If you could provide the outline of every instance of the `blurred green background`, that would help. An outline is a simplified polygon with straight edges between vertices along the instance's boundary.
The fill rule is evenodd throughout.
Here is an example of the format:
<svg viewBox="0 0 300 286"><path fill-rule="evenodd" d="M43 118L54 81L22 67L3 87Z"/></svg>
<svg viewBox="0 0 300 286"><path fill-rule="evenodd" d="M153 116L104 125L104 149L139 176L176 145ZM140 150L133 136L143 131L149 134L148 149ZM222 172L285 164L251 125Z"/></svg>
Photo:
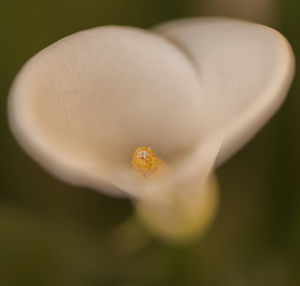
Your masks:
<svg viewBox="0 0 300 286"><path fill-rule="evenodd" d="M0 106L1 110L0 213L0 285L91 286L101 285L136 286L146 286L207 285L211 286L252 285L300 285L300 176L299 171L300 149L300 100L298 95L300 79L297 74L284 107L245 148L218 170L221 189L221 204L217 219L207 234L193 243L183 246L171 246L155 239L135 253L127 254L109 244L110 232L132 214L131 204L126 200L113 199L87 189L68 186L50 176L30 159L18 146L8 129L6 117L6 103L9 87L16 73L27 59L44 47L68 34L91 27L107 24L133 25L146 28L168 19L196 15L214 14L254 18L244 10L243 14L234 10L235 5L244 6L241 0L230 9L221 1L213 1L214 6L208 8L204 1L159 0L72 0L12 0L1 2L0 21ZM289 38L297 57L300 52L300 3L295 0L282 0L277 2L274 20L270 19L268 7L265 23L273 25ZM258 20L264 22L263 13Z"/></svg>

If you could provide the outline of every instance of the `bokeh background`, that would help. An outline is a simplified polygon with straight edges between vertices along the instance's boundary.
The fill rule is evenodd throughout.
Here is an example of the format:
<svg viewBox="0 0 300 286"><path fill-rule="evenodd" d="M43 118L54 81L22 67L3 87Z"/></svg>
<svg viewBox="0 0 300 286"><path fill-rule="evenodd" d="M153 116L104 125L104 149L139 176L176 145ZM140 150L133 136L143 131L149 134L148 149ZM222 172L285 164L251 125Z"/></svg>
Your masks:
<svg viewBox="0 0 300 286"><path fill-rule="evenodd" d="M130 25L147 28L162 21L174 18L201 15L225 15L249 19L276 27L289 39L297 56L300 52L300 3L295 0L258 0L254 1L230 0L66 0L11 0L1 1L0 20L0 126L1 130L0 185L0 285L87 286L105 285L132 286L155 286L198 285L221 286L300 285L300 116L299 77L297 73L289 95L281 110L245 148L217 171L221 187L221 204L217 218L206 235L187 245L178 246L170 245L154 239L135 251L126 251L126 243L145 235L141 229L137 234L130 233L111 244L111 234L133 212L129 201L110 198L90 190L66 185L49 175L28 157L19 147L9 131L7 124L6 104L9 87L15 75L25 61L38 51L64 36L83 29L106 24Z"/></svg>

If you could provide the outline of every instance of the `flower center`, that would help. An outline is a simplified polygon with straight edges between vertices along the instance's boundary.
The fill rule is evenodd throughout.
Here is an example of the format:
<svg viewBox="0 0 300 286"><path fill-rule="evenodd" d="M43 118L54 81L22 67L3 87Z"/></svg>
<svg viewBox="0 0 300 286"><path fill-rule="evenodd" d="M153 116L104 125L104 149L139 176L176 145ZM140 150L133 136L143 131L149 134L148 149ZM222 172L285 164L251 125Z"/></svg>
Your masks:
<svg viewBox="0 0 300 286"><path fill-rule="evenodd" d="M138 178L139 177L144 178L155 177L160 174L165 170L166 170L166 165L163 160L156 156L152 149L149 147L138 147L135 151L132 158L132 165L134 172Z"/></svg>

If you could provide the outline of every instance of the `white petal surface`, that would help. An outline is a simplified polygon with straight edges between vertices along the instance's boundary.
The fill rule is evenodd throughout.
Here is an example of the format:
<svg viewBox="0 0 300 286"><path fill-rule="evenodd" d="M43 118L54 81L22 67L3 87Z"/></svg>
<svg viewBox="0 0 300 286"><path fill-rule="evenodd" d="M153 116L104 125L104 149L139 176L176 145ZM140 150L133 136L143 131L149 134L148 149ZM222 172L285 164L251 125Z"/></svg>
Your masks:
<svg viewBox="0 0 300 286"><path fill-rule="evenodd" d="M198 78L203 90L203 105L207 111L205 122L207 130L218 130L223 133L224 141L217 159L219 165L234 153L256 133L281 104L287 92L294 73L294 57L290 46L284 37L273 29L260 25L243 21L223 18L201 18L197 19L188 19L168 22L155 27L155 31L162 34L185 52L194 64L198 72Z"/></svg>
<svg viewBox="0 0 300 286"><path fill-rule="evenodd" d="M130 166L131 157L135 149L140 146L150 146L163 157L173 156L196 146L201 135L201 91L196 72L184 54L163 37L150 32L132 28L111 27L107 26L77 33L61 40L50 46L29 60L17 77L10 94L9 109L10 124L18 140L29 153L41 164L57 176L72 183L85 185L108 191L108 184L116 188L114 179L119 169L123 170ZM119 187L122 188L122 182L118 182Z"/></svg>

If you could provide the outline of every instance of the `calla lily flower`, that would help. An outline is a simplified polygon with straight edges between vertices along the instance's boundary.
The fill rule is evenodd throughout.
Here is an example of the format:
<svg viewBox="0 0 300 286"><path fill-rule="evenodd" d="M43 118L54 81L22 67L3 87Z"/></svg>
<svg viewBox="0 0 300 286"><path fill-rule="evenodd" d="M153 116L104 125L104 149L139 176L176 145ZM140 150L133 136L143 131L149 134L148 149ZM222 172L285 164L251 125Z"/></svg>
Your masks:
<svg viewBox="0 0 300 286"><path fill-rule="evenodd" d="M14 135L25 150L41 165L57 177L72 184L86 186L110 195L130 197L134 202L139 215L162 237L181 239L204 230L216 208L216 185L212 171L239 150L266 122L282 103L286 95L294 74L294 57L290 45L280 33L268 27L244 21L224 18L196 18L173 21L161 24L148 31L131 27L105 26L79 32L62 39L41 51L27 62L16 77L9 96L9 122ZM134 151L141 146L150 147L168 170L152 180L137 177L131 164ZM150 155L144 151L137 158Z"/></svg>

